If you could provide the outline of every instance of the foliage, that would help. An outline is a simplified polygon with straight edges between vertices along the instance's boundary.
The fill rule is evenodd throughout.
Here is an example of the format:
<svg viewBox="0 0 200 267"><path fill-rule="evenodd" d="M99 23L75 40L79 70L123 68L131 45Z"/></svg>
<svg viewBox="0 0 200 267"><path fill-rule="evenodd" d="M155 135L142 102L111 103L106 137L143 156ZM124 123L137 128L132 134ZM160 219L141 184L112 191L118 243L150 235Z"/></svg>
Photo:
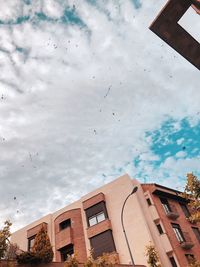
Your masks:
<svg viewBox="0 0 200 267"><path fill-rule="evenodd" d="M41 256L40 258L36 253L32 252L24 252L22 253L16 257L18 264L38 264L42 262Z"/></svg>
<svg viewBox="0 0 200 267"><path fill-rule="evenodd" d="M34 244L32 250L32 252L36 254L36 256L40 257L42 262L47 263L52 262L53 258L53 251L47 231L43 225L42 225L41 229L40 229L35 238Z"/></svg>
<svg viewBox="0 0 200 267"><path fill-rule="evenodd" d="M146 254L145 254L147 257L147 261L150 267L161 267L160 261L158 253L155 248L154 245L150 244L151 245L147 245L146 248Z"/></svg>
<svg viewBox="0 0 200 267"><path fill-rule="evenodd" d="M7 220L7 221L4 222L4 226L0 231L0 259L4 258L5 256L5 254L7 250L9 242L9 238L11 235L10 228L12 224L11 222Z"/></svg>
<svg viewBox="0 0 200 267"><path fill-rule="evenodd" d="M196 259L191 257L190 259L189 257L189 263L188 267L200 267L200 262L196 260Z"/></svg>
<svg viewBox="0 0 200 267"><path fill-rule="evenodd" d="M76 253L73 255L68 255L67 260L65 262L64 267L78 267L79 263L77 258L77 254Z"/></svg>
<svg viewBox="0 0 200 267"><path fill-rule="evenodd" d="M13 243L9 243L9 244L5 253L5 259L10 260L15 260L17 256L17 254L19 251L20 250L18 245Z"/></svg>
<svg viewBox="0 0 200 267"><path fill-rule="evenodd" d="M92 255L92 251L90 251L90 256L89 256L84 264L84 267L111 267L115 266L118 262L118 258L116 253L105 253L101 256L100 256L96 259L94 259ZM76 253L75 255L69 256L68 257L67 261L65 262L65 266L63 267L78 267L79 262L78 262Z"/></svg>
<svg viewBox="0 0 200 267"><path fill-rule="evenodd" d="M195 223L200 222L200 181L196 176L191 173L188 173L187 176L187 180L184 192L182 195L185 198L189 200L189 204L188 204L191 210L191 216L189 217L189 221L193 223Z"/></svg>

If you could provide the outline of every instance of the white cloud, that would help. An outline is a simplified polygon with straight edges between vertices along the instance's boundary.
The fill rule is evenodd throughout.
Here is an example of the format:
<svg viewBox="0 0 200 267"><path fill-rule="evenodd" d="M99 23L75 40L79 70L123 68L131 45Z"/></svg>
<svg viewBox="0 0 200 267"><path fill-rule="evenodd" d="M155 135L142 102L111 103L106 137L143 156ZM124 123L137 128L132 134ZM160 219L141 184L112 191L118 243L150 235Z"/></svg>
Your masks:
<svg viewBox="0 0 200 267"><path fill-rule="evenodd" d="M183 151L178 151L180 152L177 152L175 156L178 158L182 158L186 157L187 153Z"/></svg>
<svg viewBox="0 0 200 267"><path fill-rule="evenodd" d="M180 145L184 142L185 139L183 138L181 138L177 140L177 144Z"/></svg>
<svg viewBox="0 0 200 267"><path fill-rule="evenodd" d="M102 11L83 1L70 1L71 7L76 4L76 11L87 26L82 28L78 25L70 25L33 20L35 12L43 11L51 17L59 17L64 7L57 2L33 1L32 5L17 4L14 10L15 1L3 1L6 12L1 11L1 19L17 18L23 14L30 14L30 20L21 24L10 26L0 25L1 46L9 52L0 51L0 96L5 93L5 99L0 99L0 158L1 164L0 179L3 185L0 189L1 198L4 202L1 206L2 220L10 216L16 228L66 204L83 194L102 184L115 178L118 174L117 168L123 167L133 175L138 171L129 164L138 154L142 156L141 170L157 181L167 172L174 177L192 167L197 168L196 160L191 159L186 168L181 169L180 159L176 161L172 158L165 161L159 170L154 170L151 165L147 165L148 160L157 160L158 158L150 152L150 140L145 140L144 132L154 130L168 117L172 117L177 121L186 116L195 116L199 109L199 72L151 32L147 28L165 1L144 2L142 9L137 10L127 1L122 1L116 12L114 2L110 1L107 7L111 18ZM17 197L18 202L14 201L13 196Z"/></svg>

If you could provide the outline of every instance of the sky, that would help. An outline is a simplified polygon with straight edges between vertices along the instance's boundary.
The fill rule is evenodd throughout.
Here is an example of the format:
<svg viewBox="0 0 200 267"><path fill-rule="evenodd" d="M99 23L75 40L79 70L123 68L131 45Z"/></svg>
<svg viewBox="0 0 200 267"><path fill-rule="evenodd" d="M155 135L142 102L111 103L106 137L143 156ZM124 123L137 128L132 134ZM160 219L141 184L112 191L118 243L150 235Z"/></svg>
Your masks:
<svg viewBox="0 0 200 267"><path fill-rule="evenodd" d="M187 173L192 172L196 175L200 175L200 76L198 70L149 30L149 26L166 2L162 0L24 0L0 0L0 182L0 225L8 218L13 222L13 231L49 213L57 210L72 202L101 185L105 184L126 173L144 183L157 183L180 190L184 188ZM191 8L180 21L199 41L200 19Z"/></svg>

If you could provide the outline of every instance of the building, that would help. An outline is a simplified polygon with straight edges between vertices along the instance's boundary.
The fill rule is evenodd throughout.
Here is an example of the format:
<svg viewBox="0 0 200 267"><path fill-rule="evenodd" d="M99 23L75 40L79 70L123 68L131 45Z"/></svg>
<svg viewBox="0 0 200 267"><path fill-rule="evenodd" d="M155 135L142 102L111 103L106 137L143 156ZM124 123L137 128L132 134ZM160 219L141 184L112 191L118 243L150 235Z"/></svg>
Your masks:
<svg viewBox="0 0 200 267"><path fill-rule="evenodd" d="M200 224L191 224L187 219L190 212L186 200L179 195L179 192L156 184L141 184L135 179L132 180L128 175L124 175L110 183L86 195L77 201L52 214L50 214L28 225L12 234L12 242L16 243L24 250L30 250L33 244L35 236L43 223L47 228L48 232L54 252L54 261L64 261L67 254L72 254L76 251L80 262L84 262L93 247L95 258L105 252L117 252L120 264L131 264L130 256L122 228L121 221L121 212L123 204L126 198L131 192L136 185L138 188L137 192L130 196L127 201L124 210L124 223L128 239L135 264L147 266L147 260L145 254L146 247L150 242L154 244L159 254L162 266L169 267L186 267L190 256L200 260Z"/></svg>

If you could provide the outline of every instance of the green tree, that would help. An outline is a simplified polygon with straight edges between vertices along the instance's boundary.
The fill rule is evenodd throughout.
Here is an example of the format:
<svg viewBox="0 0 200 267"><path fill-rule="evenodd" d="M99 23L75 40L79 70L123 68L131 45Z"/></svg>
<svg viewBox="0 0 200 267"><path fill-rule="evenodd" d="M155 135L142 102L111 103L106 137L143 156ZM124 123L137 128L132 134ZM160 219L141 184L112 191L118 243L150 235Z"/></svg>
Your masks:
<svg viewBox="0 0 200 267"><path fill-rule="evenodd" d="M6 220L4 223L4 227L0 230L0 259L4 258L9 244L9 239L11 235L10 228L12 224L10 221Z"/></svg>
<svg viewBox="0 0 200 267"><path fill-rule="evenodd" d="M183 195L187 200L188 198L189 204L187 205L189 205L191 212L191 216L189 217L189 221L191 221L193 223L200 222L200 180L192 173L188 173L187 175L187 179L186 184Z"/></svg>
<svg viewBox="0 0 200 267"><path fill-rule="evenodd" d="M46 263L51 262L52 262L53 258L53 252L49 237L47 233L47 232L46 228L42 225L41 229L40 229L35 238L34 244L32 250L33 253L41 258L42 262Z"/></svg>
<svg viewBox="0 0 200 267"><path fill-rule="evenodd" d="M147 257L147 261L150 267L161 267L160 261L158 253L155 248L153 244L152 246L151 242L150 244L146 246L146 254L145 254Z"/></svg>

